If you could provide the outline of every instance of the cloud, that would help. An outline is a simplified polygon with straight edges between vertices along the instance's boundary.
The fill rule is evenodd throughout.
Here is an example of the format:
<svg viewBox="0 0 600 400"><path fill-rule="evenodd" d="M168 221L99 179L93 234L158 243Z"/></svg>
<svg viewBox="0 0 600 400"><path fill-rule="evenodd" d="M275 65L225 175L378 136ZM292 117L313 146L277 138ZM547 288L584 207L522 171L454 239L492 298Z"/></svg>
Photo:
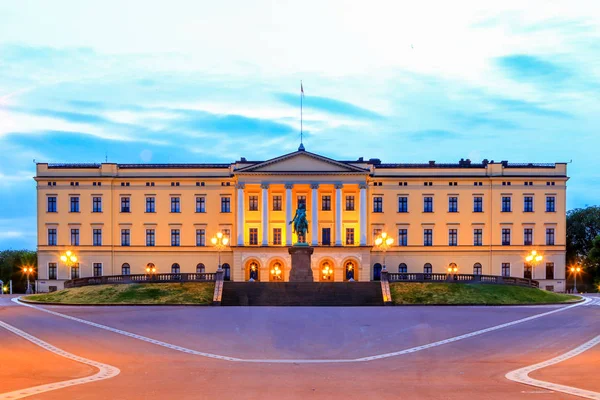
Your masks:
<svg viewBox="0 0 600 400"><path fill-rule="evenodd" d="M303 103L303 107L310 108L332 114L338 114L363 119L382 119L383 116L373 111L355 105L351 103L338 100L333 98L314 96L305 96ZM298 108L300 100L298 95L296 95L285 93L279 93L275 95L279 100L287 104Z"/></svg>
<svg viewBox="0 0 600 400"><path fill-rule="evenodd" d="M509 77L519 81L534 83L539 83L554 84L563 81L571 76L571 72L567 69L558 64L549 61L543 58L524 54L516 54L502 57L496 60L497 65L507 73Z"/></svg>
<svg viewBox="0 0 600 400"><path fill-rule="evenodd" d="M409 136L412 140L419 141L440 141L453 140L462 138L462 136L456 132L440 129L431 129L427 130L423 130L411 133Z"/></svg>
<svg viewBox="0 0 600 400"><path fill-rule="evenodd" d="M510 112L517 112L529 114L546 117L569 118L573 118L573 115L568 112L546 108L536 103L522 100L505 98L489 98L490 102L498 106L503 110Z"/></svg>
<svg viewBox="0 0 600 400"><path fill-rule="evenodd" d="M449 113L448 116L455 122L464 128L473 129L481 127L487 127L499 130L509 130L519 128L518 124L507 119L499 118L490 115L490 113L484 112L471 112L455 111Z"/></svg>
<svg viewBox="0 0 600 400"><path fill-rule="evenodd" d="M290 125L267 119L252 118L239 115L219 115L198 111L191 111L179 110L187 116L180 119L174 123L175 127L207 133L218 133L238 136L239 135L244 135L261 136L259 135L274 136L287 135L296 131Z"/></svg>

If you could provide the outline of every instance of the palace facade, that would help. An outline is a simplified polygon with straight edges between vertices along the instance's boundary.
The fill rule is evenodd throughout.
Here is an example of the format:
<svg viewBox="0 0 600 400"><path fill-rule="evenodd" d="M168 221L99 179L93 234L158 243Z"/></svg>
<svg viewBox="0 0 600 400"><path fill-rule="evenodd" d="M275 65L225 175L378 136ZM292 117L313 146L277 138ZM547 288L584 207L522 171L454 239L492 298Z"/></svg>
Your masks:
<svg viewBox="0 0 600 400"><path fill-rule="evenodd" d="M540 288L558 291L565 290L566 164L517 164L484 160L478 164L465 159L455 164L440 164L433 161L422 164L382 163L379 159L339 161L306 151L301 147L298 151L265 161L250 161L244 158L230 164L37 164L38 234L38 291L61 289L67 279L100 275L142 274L151 263L160 272L215 272L220 259L227 279L238 281L253 279L262 281L287 280L291 266L288 249L297 239L289 224L299 203L306 204L309 226L307 242L314 247L312 264L315 281L378 280L384 261L389 272L445 272L450 264L457 264L460 273L530 277L540 281ZM384 232L395 240L385 253L374 245L375 238ZM219 232L229 239L228 246L218 252L210 241ZM533 249L544 257L535 265L528 264L524 259ZM67 250L78 256L77 262L69 265L60 260Z"/></svg>

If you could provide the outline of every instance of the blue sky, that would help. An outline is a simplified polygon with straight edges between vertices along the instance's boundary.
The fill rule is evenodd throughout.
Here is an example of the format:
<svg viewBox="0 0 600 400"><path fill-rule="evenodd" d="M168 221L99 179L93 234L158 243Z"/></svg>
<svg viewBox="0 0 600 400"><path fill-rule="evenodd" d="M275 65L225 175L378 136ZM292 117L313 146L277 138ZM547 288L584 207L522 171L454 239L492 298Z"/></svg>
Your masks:
<svg viewBox="0 0 600 400"><path fill-rule="evenodd" d="M0 2L0 248L35 248L35 207L34 160L47 162L123 162L230 162L242 156L252 159L266 159L297 149L299 138L299 83L302 79L306 95L304 114L306 150L341 159L378 157L385 162L454 162L462 158L538 162L573 162L569 165L568 208L600 204L600 177L597 150L600 146L600 8L589 1L457 1L453 2L275 1L121 1L85 2L56 0Z"/></svg>

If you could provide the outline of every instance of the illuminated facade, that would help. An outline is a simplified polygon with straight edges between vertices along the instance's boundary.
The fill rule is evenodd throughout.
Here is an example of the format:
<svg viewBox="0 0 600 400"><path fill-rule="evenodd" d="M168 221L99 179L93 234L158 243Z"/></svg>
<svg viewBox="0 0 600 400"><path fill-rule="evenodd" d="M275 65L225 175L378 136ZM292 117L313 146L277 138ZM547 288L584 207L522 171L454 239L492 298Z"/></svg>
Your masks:
<svg viewBox="0 0 600 400"><path fill-rule="evenodd" d="M450 264L456 264L460 273L528 277L533 273L542 288L563 291L565 286L566 164L515 164L483 160L482 164L463 160L456 164L386 164L377 160L338 161L302 150L266 161L249 161L244 158L231 164L37 164L39 277L37 290L61 289L64 281L75 277L145 273L147 265L153 264L159 272L215 272L219 257L210 240L220 231L230 240L220 255L228 280L287 280L291 266L287 247L297 240L289 223L300 201L305 203L309 222L308 243L315 247L312 261L315 281L378 280L384 255L374 244L377 236L385 231L394 241L386 252L386 267L391 272L445 272ZM533 249L544 257L532 269L524 259ZM62 262L61 257L68 249L77 256L77 262Z"/></svg>

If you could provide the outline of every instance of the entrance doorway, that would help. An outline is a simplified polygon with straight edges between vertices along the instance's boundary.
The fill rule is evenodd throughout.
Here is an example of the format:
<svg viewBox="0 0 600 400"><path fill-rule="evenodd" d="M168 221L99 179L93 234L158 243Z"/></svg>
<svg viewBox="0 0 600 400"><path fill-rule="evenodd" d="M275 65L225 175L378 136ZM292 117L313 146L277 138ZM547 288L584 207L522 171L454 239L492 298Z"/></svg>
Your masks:
<svg viewBox="0 0 600 400"><path fill-rule="evenodd" d="M247 265L246 272L246 276L248 281L259 281L259 265L256 261L252 260Z"/></svg>
<svg viewBox="0 0 600 400"><path fill-rule="evenodd" d="M356 267L355 263L352 261L347 261L345 265L345 280L348 281L355 281Z"/></svg>
<svg viewBox="0 0 600 400"><path fill-rule="evenodd" d="M380 263L375 263L373 267L373 280L375 281L379 281L381 280L381 276L382 266Z"/></svg>

